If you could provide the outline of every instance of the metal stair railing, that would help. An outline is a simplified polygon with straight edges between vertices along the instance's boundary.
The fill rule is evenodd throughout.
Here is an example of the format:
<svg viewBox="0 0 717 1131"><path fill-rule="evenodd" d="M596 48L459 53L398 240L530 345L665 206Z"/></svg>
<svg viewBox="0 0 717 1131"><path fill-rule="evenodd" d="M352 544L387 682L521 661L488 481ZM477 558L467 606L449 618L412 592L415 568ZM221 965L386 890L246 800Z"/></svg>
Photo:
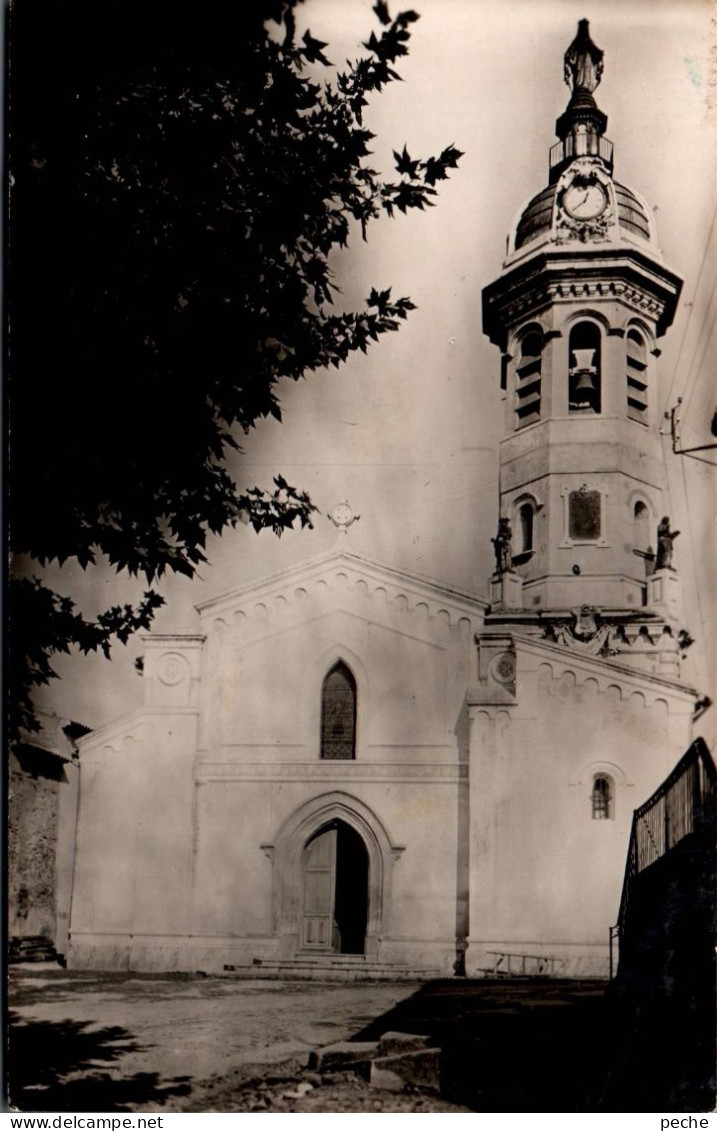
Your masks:
<svg viewBox="0 0 717 1131"><path fill-rule="evenodd" d="M612 971L612 940L617 937L621 946L624 939L630 912L635 879L639 874L666 854L687 836L704 828L712 816L717 795L717 770L703 739L697 738L669 775L648 800L634 812L617 924L610 931L610 962Z"/></svg>

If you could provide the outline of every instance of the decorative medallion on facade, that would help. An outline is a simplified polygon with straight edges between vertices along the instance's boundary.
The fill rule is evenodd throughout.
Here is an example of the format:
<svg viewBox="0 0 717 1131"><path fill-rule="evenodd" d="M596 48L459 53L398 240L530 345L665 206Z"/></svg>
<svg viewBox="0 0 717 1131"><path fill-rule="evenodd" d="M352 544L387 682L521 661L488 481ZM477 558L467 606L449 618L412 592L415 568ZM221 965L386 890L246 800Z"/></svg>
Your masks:
<svg viewBox="0 0 717 1131"><path fill-rule="evenodd" d="M492 660L489 670L490 675L499 683L510 688L515 683L516 673L516 661L514 653L506 651L500 654Z"/></svg>
<svg viewBox="0 0 717 1131"><path fill-rule="evenodd" d="M328 516L330 520L338 530L345 533L352 524L360 519L360 515L355 513L349 503L344 500L335 506L331 513Z"/></svg>
<svg viewBox="0 0 717 1131"><path fill-rule="evenodd" d="M165 655L160 659L157 670L157 674L160 681L167 686L172 686L180 683L187 674L187 664L183 657L175 653L170 653Z"/></svg>

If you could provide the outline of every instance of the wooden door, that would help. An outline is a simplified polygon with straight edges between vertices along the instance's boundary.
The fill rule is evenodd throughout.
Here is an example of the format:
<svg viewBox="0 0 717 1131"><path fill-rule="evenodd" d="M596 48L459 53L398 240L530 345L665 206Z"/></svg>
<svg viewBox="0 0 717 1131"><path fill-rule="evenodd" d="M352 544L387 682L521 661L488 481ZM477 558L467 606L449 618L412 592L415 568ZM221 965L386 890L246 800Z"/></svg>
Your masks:
<svg viewBox="0 0 717 1131"><path fill-rule="evenodd" d="M305 848L303 854L303 913L302 946L309 949L329 952L335 949L334 907L335 899L337 831L335 827L319 833Z"/></svg>

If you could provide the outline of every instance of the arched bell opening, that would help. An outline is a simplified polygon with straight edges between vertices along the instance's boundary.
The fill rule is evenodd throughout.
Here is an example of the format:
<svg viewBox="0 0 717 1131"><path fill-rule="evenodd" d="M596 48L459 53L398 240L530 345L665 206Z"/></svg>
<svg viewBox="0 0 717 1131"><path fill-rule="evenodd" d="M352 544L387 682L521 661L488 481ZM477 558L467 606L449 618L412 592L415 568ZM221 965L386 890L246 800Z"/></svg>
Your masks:
<svg viewBox="0 0 717 1131"><path fill-rule="evenodd" d="M597 414L601 413L601 335L599 327L594 322L580 321L571 329L569 341L569 413L580 413Z"/></svg>

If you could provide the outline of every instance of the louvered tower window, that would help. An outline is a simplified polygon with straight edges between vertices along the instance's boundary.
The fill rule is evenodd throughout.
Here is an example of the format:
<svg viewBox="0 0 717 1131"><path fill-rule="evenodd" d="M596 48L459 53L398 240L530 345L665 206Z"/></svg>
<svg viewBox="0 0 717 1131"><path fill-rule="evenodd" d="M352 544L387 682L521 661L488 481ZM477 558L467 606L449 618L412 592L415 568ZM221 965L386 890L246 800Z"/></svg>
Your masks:
<svg viewBox="0 0 717 1131"><path fill-rule="evenodd" d="M521 343L521 352L516 371L516 427L522 427L540 420L541 412L541 381L543 341L540 331L534 330L527 333Z"/></svg>
<svg viewBox="0 0 717 1131"><path fill-rule="evenodd" d="M321 705L321 758L329 760L346 760L355 758L356 716L356 685L353 675L344 663L339 662L328 673L323 683Z"/></svg>
<svg viewBox="0 0 717 1131"><path fill-rule="evenodd" d="M647 349L642 335L636 329L629 329L627 336L626 360L627 378L627 409L629 418L647 424Z"/></svg>

